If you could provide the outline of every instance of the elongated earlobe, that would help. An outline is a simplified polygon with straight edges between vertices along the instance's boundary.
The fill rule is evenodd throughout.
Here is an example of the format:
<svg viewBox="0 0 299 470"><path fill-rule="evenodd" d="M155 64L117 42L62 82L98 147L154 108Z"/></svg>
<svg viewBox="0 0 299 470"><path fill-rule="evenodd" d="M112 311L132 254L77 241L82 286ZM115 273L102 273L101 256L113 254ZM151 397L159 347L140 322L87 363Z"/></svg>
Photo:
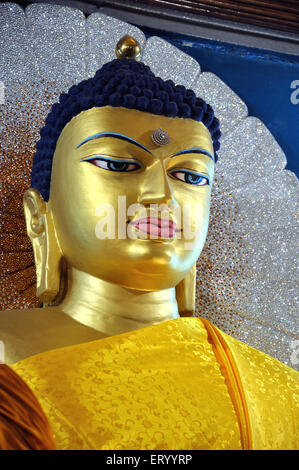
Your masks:
<svg viewBox="0 0 299 470"><path fill-rule="evenodd" d="M36 269L37 287L37 297L41 299L44 303L50 303L56 298L61 291L61 282L62 254L60 250L51 213L48 210L48 205L43 199L40 193L35 189L31 188L24 193L23 201L27 231L33 247Z"/></svg>
<svg viewBox="0 0 299 470"><path fill-rule="evenodd" d="M176 297L178 305L178 310L181 316L192 316L195 311L195 304L196 282L196 263L187 274L183 280L176 286Z"/></svg>

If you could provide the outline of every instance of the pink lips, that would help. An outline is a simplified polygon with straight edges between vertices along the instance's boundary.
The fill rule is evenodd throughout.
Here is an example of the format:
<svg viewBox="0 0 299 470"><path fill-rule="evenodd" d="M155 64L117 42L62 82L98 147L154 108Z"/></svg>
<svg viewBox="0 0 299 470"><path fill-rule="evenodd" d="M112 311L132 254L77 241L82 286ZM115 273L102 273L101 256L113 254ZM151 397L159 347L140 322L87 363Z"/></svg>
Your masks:
<svg viewBox="0 0 299 470"><path fill-rule="evenodd" d="M163 219L152 217L146 217L148 218L143 218L136 221L133 221L130 223L140 230L146 233L163 238L173 238L177 227L175 223L171 220Z"/></svg>

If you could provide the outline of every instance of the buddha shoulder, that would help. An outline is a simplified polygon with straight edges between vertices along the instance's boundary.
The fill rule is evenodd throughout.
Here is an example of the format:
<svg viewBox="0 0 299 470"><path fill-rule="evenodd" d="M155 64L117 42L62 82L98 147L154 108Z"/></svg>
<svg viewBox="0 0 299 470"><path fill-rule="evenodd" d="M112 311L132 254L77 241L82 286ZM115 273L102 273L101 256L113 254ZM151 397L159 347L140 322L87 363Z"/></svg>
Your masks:
<svg viewBox="0 0 299 470"><path fill-rule="evenodd" d="M4 362L9 365L33 355L58 348L95 340L104 337L105 335L77 322L63 312L57 307L45 307L20 310L8 310L0 311L0 341L2 341L4 346Z"/></svg>

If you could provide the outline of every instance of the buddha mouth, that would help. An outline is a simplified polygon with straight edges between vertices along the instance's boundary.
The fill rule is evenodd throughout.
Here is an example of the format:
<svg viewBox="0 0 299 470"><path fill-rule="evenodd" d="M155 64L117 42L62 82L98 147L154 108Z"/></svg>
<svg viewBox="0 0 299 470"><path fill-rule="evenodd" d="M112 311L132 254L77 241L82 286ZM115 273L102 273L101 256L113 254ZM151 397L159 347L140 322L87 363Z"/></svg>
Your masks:
<svg viewBox="0 0 299 470"><path fill-rule="evenodd" d="M177 230L177 226L175 222L171 220L158 218L154 217L146 217L148 218L143 218L135 221L131 221L130 224L134 226L141 231L147 233L151 235L156 236L163 238L174 238L175 234Z"/></svg>

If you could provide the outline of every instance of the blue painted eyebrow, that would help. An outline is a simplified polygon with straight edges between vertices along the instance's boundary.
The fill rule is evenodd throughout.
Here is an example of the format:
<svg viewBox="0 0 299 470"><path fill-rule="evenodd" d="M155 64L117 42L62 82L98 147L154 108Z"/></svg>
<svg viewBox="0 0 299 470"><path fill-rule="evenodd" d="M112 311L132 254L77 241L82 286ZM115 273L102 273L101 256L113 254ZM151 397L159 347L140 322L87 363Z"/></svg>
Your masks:
<svg viewBox="0 0 299 470"><path fill-rule="evenodd" d="M100 138L107 137L111 137L127 141L146 151L151 154L153 154L147 148L133 139L127 136L121 134L110 132L101 132L103 133L98 133L91 136L82 141L76 148L76 149L80 147L89 141Z"/></svg>
<svg viewBox="0 0 299 470"><path fill-rule="evenodd" d="M207 150L199 148L190 148L192 149L187 149L177 153L171 156L170 158L180 155L185 154L192 153L196 153L203 154L208 156L214 161L215 161L213 156Z"/></svg>

